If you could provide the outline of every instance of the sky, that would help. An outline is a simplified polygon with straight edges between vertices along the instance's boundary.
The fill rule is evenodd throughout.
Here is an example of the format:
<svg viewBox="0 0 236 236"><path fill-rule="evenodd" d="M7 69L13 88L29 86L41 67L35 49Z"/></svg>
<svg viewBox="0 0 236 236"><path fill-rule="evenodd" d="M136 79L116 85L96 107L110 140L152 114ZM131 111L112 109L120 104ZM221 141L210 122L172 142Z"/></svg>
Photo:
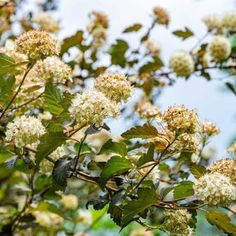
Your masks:
<svg viewBox="0 0 236 236"><path fill-rule="evenodd" d="M137 43L134 35L122 37L121 33L126 26L130 26L134 23L141 23L145 26L150 25L151 20L150 15L154 6L161 6L168 9L171 19L170 27L167 31L164 27L160 27L152 32L151 37L162 49L162 56L165 63L167 63L170 56L174 51L182 49L186 50L190 50L196 42L197 38L201 38L207 31L201 20L205 15L214 14L222 14L229 11L236 10L236 1L232 0L60 0L59 8L55 15L61 21L62 31L59 37L63 37L71 35L79 29L85 28L89 21L88 17L88 13L94 10L103 12L108 15L110 20L109 41L112 42L117 38L124 38L134 45ZM202 119L204 119L215 122L221 130L221 134L216 137L212 140L212 145L216 146L220 156L225 155L225 149L236 132L236 111L235 107L236 101L236 96L229 92L223 91L223 85L218 81L214 81L208 82L203 78L192 76L187 82L182 79L178 79L175 85L166 89L156 102L159 105L164 109L171 105L179 104L183 104L189 108L195 108ZM186 25L198 36L183 42L171 34L172 30L183 29ZM120 127L114 130L118 134L128 128L123 125L123 120L111 122L114 127ZM220 78L225 75L219 72L214 74L215 78Z"/></svg>

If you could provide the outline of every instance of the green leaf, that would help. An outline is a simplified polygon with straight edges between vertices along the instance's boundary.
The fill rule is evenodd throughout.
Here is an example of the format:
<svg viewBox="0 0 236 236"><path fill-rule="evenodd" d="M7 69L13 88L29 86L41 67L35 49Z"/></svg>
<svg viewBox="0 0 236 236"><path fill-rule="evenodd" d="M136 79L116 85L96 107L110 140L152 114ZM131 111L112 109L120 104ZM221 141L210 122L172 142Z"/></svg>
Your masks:
<svg viewBox="0 0 236 236"><path fill-rule="evenodd" d="M114 153L119 155L123 157L127 155L127 151L126 144L123 142L113 142L111 139L107 141L102 147L99 153L100 154L106 153L108 152L110 153Z"/></svg>
<svg viewBox="0 0 236 236"><path fill-rule="evenodd" d="M119 226L121 226L122 214L122 203L125 198L126 194L125 195L125 190L121 190L117 192L116 192L112 197L109 205L108 212L115 223Z"/></svg>
<svg viewBox="0 0 236 236"><path fill-rule="evenodd" d="M78 31L77 33L72 36L68 37L64 39L61 47L61 53L62 55L70 49L70 48L78 45L81 44L81 43L83 39L83 31Z"/></svg>
<svg viewBox="0 0 236 236"><path fill-rule="evenodd" d="M143 188L138 190L138 199L129 201L128 202L124 207L123 215L122 220L122 227L124 227L126 226L138 216L138 214L142 213L145 210L155 204L157 200L157 196L155 190L147 188Z"/></svg>
<svg viewBox="0 0 236 236"><path fill-rule="evenodd" d="M141 67L139 71L140 74L144 73L148 73L156 71L160 69L163 65L163 63L159 57L155 57L155 60L151 62L149 62Z"/></svg>
<svg viewBox="0 0 236 236"><path fill-rule="evenodd" d="M12 97L14 92L15 78L15 77L9 74L6 74L1 76L0 89L0 106L4 108L6 107L6 106L9 102Z"/></svg>
<svg viewBox="0 0 236 236"><path fill-rule="evenodd" d="M66 141L67 137L63 132L48 132L41 137L40 142L38 146L36 156L35 155L36 161L36 165L39 166L39 165L43 158L44 158L51 154L56 148L60 146Z"/></svg>
<svg viewBox="0 0 236 236"><path fill-rule="evenodd" d="M190 169L191 173L195 176L194 177L198 179L199 178L205 174L206 172L206 168L200 165L196 164L192 164L190 167Z"/></svg>
<svg viewBox="0 0 236 236"><path fill-rule="evenodd" d="M132 163L128 160L125 158L117 156L113 156L106 164L104 168L101 173L100 180L101 187L103 188L108 180L114 175L118 175L123 173L127 171L132 167Z"/></svg>
<svg viewBox="0 0 236 236"><path fill-rule="evenodd" d="M236 227L233 223L232 225L230 218L226 215L218 211L210 211L206 213L206 217L209 223L216 226L217 227L222 230L226 233L230 235L235 236L236 234Z"/></svg>
<svg viewBox="0 0 236 236"><path fill-rule="evenodd" d="M46 86L44 96L44 106L45 110L46 110L53 114L58 115L62 112L63 112L64 109L62 105L62 101L63 99L60 90L55 87L54 87L52 83L48 83Z"/></svg>
<svg viewBox="0 0 236 236"><path fill-rule="evenodd" d="M37 207L38 208L34 208L34 210L39 211L46 212L50 212L58 215L64 218L64 215L63 211L62 211L54 205L50 203L46 202L40 202Z"/></svg>
<svg viewBox="0 0 236 236"><path fill-rule="evenodd" d="M105 196L100 196L91 200L87 202L86 207L88 208L89 205L92 205L95 210L99 210L104 208L109 202L109 198L108 195L103 195Z"/></svg>
<svg viewBox="0 0 236 236"><path fill-rule="evenodd" d="M134 24L133 25L126 28L123 32L124 33L136 32L139 31L142 27L142 25L138 23Z"/></svg>
<svg viewBox="0 0 236 236"><path fill-rule="evenodd" d="M110 50L109 48L109 53L111 56L111 60L113 65L118 65L122 67L125 67L126 61L125 54L127 51L129 47L127 42L123 40L119 39L117 39L115 44L111 45Z"/></svg>
<svg viewBox="0 0 236 236"><path fill-rule="evenodd" d="M150 162L154 161L154 146L155 145L151 144L147 152L147 153L140 157L137 163L138 168L139 167L149 162Z"/></svg>
<svg viewBox="0 0 236 236"><path fill-rule="evenodd" d="M177 30L172 33L178 37L183 38L181 39L185 40L190 37L194 35L194 33L188 28L186 26L184 30Z"/></svg>
<svg viewBox="0 0 236 236"><path fill-rule="evenodd" d="M147 123L142 126L138 126L134 127L127 131L122 134L121 136L126 139L140 138L147 139L157 137L159 134L158 130L155 127L148 123Z"/></svg>
<svg viewBox="0 0 236 236"><path fill-rule="evenodd" d="M181 183L174 188L174 199L177 200L175 199L180 199L188 197L193 195L194 193L193 186L193 182L189 181L182 181Z"/></svg>
<svg viewBox="0 0 236 236"><path fill-rule="evenodd" d="M54 168L52 172L53 179L56 184L64 189L67 185L67 179L69 176L69 171L72 166L73 162L73 160L71 159L60 159L55 163Z"/></svg>
<svg viewBox="0 0 236 236"><path fill-rule="evenodd" d="M14 74L18 71L17 68L17 66L14 59L2 53L0 53L0 75L2 75L8 73L13 75Z"/></svg>

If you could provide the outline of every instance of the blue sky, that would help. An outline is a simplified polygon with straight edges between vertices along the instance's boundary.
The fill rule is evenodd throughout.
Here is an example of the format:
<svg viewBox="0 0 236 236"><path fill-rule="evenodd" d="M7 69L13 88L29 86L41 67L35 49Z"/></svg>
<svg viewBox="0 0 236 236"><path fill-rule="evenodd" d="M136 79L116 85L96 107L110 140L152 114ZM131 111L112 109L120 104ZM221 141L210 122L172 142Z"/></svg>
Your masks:
<svg viewBox="0 0 236 236"><path fill-rule="evenodd" d="M199 38L205 34L206 30L201 20L205 15L212 14L221 14L228 11L236 10L235 0L138 0L60 0L59 9L55 16L60 19L63 29L59 37L69 36L79 29L85 27L88 23L88 13L94 10L102 11L108 14L110 20L109 41L113 41L115 38L120 37L122 31L125 27L138 22L148 26L150 23L150 15L154 6L161 6L167 8L171 17L171 22L169 30L160 27L153 32L151 36L152 40L156 41L162 48L162 55L166 64L172 52L181 49L189 50L196 42L196 38L188 40L184 43L170 33L171 31L184 28L184 26L188 26ZM220 156L224 155L224 150L231 139L236 133L236 110L235 108L236 98L233 94L222 91L222 84L218 81L208 82L202 78L192 76L187 82L181 79L173 86L166 89L163 94L156 103L163 108L176 104L183 104L190 108L196 108L201 118L215 122L221 130L221 134L217 137L213 139L212 144L217 147ZM126 129L122 123L124 121L114 121L111 125L118 128L116 134L118 134ZM126 36L127 40L133 44L137 43L134 36ZM224 76L221 72L213 74L217 78ZM32 7L29 3L28 8Z"/></svg>

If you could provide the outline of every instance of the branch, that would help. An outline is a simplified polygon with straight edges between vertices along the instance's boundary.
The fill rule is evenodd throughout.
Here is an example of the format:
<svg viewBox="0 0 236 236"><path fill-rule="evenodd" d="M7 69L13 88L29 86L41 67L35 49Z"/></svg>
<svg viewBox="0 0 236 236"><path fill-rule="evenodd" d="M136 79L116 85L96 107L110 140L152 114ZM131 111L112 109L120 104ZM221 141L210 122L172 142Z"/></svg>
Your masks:
<svg viewBox="0 0 236 236"><path fill-rule="evenodd" d="M14 101L20 91L21 88L29 72L33 66L35 64L31 64L25 73L21 82L19 86L20 87L18 87L16 92L12 98L9 102L5 109L3 111L1 115L0 114L0 119L2 118L8 109Z"/></svg>

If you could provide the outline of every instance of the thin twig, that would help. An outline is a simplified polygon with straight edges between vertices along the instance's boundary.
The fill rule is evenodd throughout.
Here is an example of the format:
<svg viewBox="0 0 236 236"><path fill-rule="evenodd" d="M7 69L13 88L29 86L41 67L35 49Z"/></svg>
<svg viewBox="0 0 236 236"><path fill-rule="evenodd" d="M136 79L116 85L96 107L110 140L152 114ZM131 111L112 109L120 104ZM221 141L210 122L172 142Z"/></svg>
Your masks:
<svg viewBox="0 0 236 236"><path fill-rule="evenodd" d="M1 115L0 114L0 119L2 118L8 109L14 101L20 91L21 88L29 72L33 66L35 64L31 64L25 73L21 82L19 86L18 87L16 92L12 98L9 102L5 109L3 111Z"/></svg>

